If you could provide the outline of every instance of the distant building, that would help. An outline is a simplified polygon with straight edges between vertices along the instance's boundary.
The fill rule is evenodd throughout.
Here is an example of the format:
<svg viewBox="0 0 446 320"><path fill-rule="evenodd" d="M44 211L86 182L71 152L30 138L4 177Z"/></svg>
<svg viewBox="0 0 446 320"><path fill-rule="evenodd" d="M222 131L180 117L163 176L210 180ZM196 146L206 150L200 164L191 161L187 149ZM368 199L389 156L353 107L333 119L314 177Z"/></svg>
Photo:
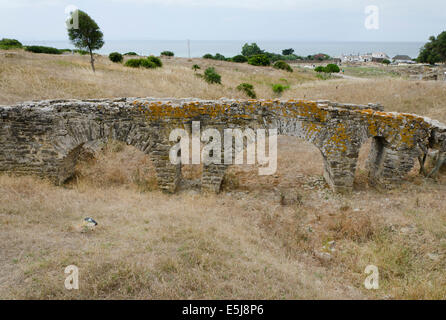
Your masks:
<svg viewBox="0 0 446 320"><path fill-rule="evenodd" d="M372 62L372 54L370 53L366 53L368 54L360 55L359 57L359 61L362 62Z"/></svg>
<svg viewBox="0 0 446 320"><path fill-rule="evenodd" d="M383 62L385 60L390 60L390 58L386 53L380 52L375 52L377 53L372 53L372 61L375 62Z"/></svg>
<svg viewBox="0 0 446 320"><path fill-rule="evenodd" d="M354 54L346 55L342 55L341 57L341 61L344 62L370 62L374 61L381 62L385 59L391 59L384 53L365 53L367 54L363 54L353 55Z"/></svg>
<svg viewBox="0 0 446 320"><path fill-rule="evenodd" d="M393 63L399 64L402 63L412 64L416 62L412 61L412 58L406 55L398 55L393 58Z"/></svg>
<svg viewBox="0 0 446 320"><path fill-rule="evenodd" d="M341 61L344 62L359 62L359 55L344 55L344 53L341 57Z"/></svg>

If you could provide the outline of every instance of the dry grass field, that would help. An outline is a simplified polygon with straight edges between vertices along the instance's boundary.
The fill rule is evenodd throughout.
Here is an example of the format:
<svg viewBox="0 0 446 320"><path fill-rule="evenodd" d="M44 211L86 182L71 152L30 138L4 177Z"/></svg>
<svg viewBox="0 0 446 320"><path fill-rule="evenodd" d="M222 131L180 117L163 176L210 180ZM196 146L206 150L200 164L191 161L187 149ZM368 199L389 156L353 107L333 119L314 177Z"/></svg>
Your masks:
<svg viewBox="0 0 446 320"><path fill-rule="evenodd" d="M254 166L231 167L228 173L222 194L205 196L185 185L177 195L166 195L157 190L153 167L146 156L134 148L111 141L93 158L86 158L78 164L76 177L65 186L59 187L39 178L0 175L0 299L128 299L374 299L446 299L446 175L443 171L436 180L422 178L415 167L403 185L391 191L378 190L368 186L365 165L368 146L363 147L357 172L355 190L351 195L334 195L322 179L322 157L315 147L295 138L279 137L278 170L274 176L259 177ZM163 59L164 67L156 70L136 70L112 63L105 57L97 57L97 74L90 72L88 57L39 55L16 51L0 52L0 104L12 104L20 101L56 98L88 98L134 96L220 98L246 98L234 88L242 82L251 82L260 98L278 98L271 90L272 83L286 83L291 86L280 98L326 99L356 103L381 102L387 110L419 113L446 122L446 84L439 82L421 82L392 78L380 78L357 80L319 80L312 71L297 69L292 73L240 64L192 59ZM222 85L210 85L194 75L192 64L215 67L222 76ZM64 267L73 264L80 268L80 290L67 291L64 286ZM380 290L364 289L365 267L376 264L380 273ZM99 224L94 230L82 228L82 219L92 216ZM198 178L199 168L187 167L183 175L189 178ZM294 201L281 202L281 194Z"/></svg>

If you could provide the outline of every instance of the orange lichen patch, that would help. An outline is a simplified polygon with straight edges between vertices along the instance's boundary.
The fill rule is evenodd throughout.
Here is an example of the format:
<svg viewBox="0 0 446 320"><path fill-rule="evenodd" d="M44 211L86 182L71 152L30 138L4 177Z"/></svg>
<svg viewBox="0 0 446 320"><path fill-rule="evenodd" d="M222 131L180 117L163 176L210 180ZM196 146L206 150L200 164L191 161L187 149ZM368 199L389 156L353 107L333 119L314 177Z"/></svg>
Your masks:
<svg viewBox="0 0 446 320"><path fill-rule="evenodd" d="M430 127L425 121L424 118L416 115L404 113L390 113L370 110L369 108L364 110L357 111L367 116L368 128L369 134L372 136L382 136L389 140L398 142L398 146L404 145L411 148L415 146L416 143L417 133L420 129Z"/></svg>
<svg viewBox="0 0 446 320"><path fill-rule="evenodd" d="M316 102L300 101L295 104L295 106L298 107L298 114L303 117L314 118L319 121L324 122L326 121L328 113L327 111L320 108L318 106Z"/></svg>
<svg viewBox="0 0 446 320"><path fill-rule="evenodd" d="M316 135L321 131L321 127L318 125L314 123L308 122L303 122L302 126L305 136L308 140L312 140L315 136Z"/></svg>
<svg viewBox="0 0 446 320"><path fill-rule="evenodd" d="M174 118L190 118L202 116L208 116L213 119L222 116L236 118L248 118L255 113L259 106L266 107L272 111L276 111L283 116L288 117L304 117L321 121L326 121L328 111L319 108L316 102L304 101L296 101L292 100L284 103L278 100L267 100L263 101L251 100L240 102L232 102L239 105L239 109L237 113L231 112L231 105L226 103L211 103L189 102L179 106L174 106L169 102L163 102L159 101L155 102L143 102L136 100L131 104L136 107L138 111L143 112L151 120Z"/></svg>
<svg viewBox="0 0 446 320"><path fill-rule="evenodd" d="M329 142L336 147L337 151L344 153L347 151L347 141L351 139L350 138L343 123L340 123L335 130L334 134L330 137Z"/></svg>

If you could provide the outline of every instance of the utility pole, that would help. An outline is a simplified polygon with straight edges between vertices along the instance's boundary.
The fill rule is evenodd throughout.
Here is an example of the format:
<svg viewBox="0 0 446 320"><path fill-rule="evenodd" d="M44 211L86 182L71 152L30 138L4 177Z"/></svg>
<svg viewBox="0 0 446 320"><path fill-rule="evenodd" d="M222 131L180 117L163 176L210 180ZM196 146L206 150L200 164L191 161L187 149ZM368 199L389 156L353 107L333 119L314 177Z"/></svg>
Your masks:
<svg viewBox="0 0 446 320"><path fill-rule="evenodd" d="M190 48L190 41L188 38L187 42L188 50L188 58L191 59Z"/></svg>

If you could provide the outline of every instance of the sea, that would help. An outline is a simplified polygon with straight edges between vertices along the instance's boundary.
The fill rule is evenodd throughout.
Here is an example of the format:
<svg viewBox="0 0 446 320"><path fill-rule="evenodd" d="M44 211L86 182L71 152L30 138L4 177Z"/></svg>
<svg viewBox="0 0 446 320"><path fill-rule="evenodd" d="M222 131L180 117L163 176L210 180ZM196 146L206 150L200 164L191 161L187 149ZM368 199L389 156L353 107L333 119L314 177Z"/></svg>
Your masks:
<svg viewBox="0 0 446 320"><path fill-rule="evenodd" d="M280 53L284 49L293 48L296 54L302 56L306 56L319 53L324 53L334 57L339 57L343 54L361 54L377 52L385 52L390 58L399 55L407 55L413 58L417 57L421 47L425 44L421 42L310 42L288 41L257 41L253 40L245 41L222 40L218 41L208 40L105 40L105 46L96 52L103 54L108 54L112 52L117 52L124 53L133 51L141 55L157 55L166 50L174 52L176 57L201 57L207 53L214 54L219 53L227 57L231 57L240 54L242 46L246 43L256 42L260 48L269 52ZM39 45L55 47L61 49L74 49L73 45L67 40L53 41L45 40L47 41L23 41L24 45Z"/></svg>

